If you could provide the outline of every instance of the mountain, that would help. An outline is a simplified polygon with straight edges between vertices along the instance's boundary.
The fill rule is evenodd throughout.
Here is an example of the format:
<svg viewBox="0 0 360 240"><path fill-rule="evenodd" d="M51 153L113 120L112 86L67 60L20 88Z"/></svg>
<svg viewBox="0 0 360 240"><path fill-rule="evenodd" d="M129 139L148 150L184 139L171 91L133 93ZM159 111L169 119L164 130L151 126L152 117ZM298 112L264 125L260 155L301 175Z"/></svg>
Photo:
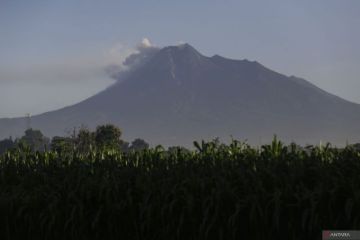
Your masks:
<svg viewBox="0 0 360 240"><path fill-rule="evenodd" d="M127 73L122 79L103 91L75 105L32 117L31 122L33 128L41 129L46 136L64 135L76 126L85 125L91 128L104 123L112 123L118 125L123 131L125 139L130 140L137 137L143 138L153 144L190 146L193 140L218 138L226 140L232 136L239 139L247 139L251 143L257 144L267 142L276 134L285 141L295 141L302 144L309 143L315 144L321 141L330 141L335 144L344 145L346 141L352 142L360 140L360 105L350 102L324 91L303 79L292 76L288 77L271 70L256 62L245 60L233 60L216 55L212 57L204 56L188 44L171 46L160 49L150 56L143 63ZM11 119L0 119L0 137L22 134L27 122L25 118L15 118Z"/></svg>

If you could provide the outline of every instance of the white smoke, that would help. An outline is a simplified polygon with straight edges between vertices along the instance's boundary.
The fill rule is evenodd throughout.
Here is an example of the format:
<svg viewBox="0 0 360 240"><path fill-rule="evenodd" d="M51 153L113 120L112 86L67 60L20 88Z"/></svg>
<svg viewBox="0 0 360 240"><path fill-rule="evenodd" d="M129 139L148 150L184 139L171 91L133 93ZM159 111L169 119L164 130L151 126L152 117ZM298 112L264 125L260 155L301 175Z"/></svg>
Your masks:
<svg viewBox="0 0 360 240"><path fill-rule="evenodd" d="M153 47L153 46L148 38L143 38L142 43L141 41L140 47L149 48L149 47Z"/></svg>
<svg viewBox="0 0 360 240"><path fill-rule="evenodd" d="M120 61L108 65L105 70L109 76L118 81L121 81L126 74L142 65L156 53L159 51L159 48L153 45L148 38L144 38L139 44L137 44L135 48L130 50L125 58L123 52L123 45L120 44L111 49L110 52L113 56L119 55L121 57L117 57ZM116 57L113 58L116 59Z"/></svg>

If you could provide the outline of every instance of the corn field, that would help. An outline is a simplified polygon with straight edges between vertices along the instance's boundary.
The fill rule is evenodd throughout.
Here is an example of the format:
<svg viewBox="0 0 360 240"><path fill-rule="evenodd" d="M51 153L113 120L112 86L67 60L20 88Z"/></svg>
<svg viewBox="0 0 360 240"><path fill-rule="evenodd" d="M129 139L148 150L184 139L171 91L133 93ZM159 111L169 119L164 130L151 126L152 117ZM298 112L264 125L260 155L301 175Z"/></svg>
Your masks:
<svg viewBox="0 0 360 240"><path fill-rule="evenodd" d="M170 152L161 147L138 151L123 152L116 150L99 150L71 153L50 151L40 152L33 152L28 149L13 149L0 157L0 240L15 239L92 239L161 240L184 239L188 240L217 239L321 239L321 231L325 229L360 229L360 153L350 147L342 149L333 148L329 145L304 149L298 148L295 144L285 145L275 139L272 144L256 149L235 140L227 145L210 142L195 143L196 151L185 151L180 148Z"/></svg>

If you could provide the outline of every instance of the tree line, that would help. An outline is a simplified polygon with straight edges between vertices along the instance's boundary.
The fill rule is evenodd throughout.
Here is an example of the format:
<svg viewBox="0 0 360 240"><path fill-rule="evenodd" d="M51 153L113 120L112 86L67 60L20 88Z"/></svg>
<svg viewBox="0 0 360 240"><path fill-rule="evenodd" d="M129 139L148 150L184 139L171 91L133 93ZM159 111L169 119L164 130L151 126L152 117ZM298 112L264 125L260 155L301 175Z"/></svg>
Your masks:
<svg viewBox="0 0 360 240"><path fill-rule="evenodd" d="M1 140L0 141L0 155L8 150L16 148L28 148L34 151L38 151L42 152L47 150L51 150L59 152L71 152L75 151L80 152L88 152L97 149L117 149L125 152L133 150L141 150L149 148L149 144L144 140L140 138L136 138L131 143L122 139L122 131L118 127L111 124L99 125L94 132L85 127L81 127L77 132L74 128L73 133L68 136L56 136L51 139L43 135L43 133L39 130L30 128L25 131L22 137L14 139L11 137Z"/></svg>

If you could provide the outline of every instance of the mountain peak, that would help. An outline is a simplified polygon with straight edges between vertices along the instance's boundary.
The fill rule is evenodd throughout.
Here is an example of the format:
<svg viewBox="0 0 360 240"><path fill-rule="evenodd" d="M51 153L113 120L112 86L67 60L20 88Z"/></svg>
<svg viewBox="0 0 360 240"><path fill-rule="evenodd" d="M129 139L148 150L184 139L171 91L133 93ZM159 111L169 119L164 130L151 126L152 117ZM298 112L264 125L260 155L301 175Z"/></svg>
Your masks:
<svg viewBox="0 0 360 240"><path fill-rule="evenodd" d="M180 49L181 50L189 50L196 51L195 48L190 45L191 44L185 43L181 43L183 44L179 44L174 47L176 47Z"/></svg>
<svg viewBox="0 0 360 240"><path fill-rule="evenodd" d="M169 46L162 48L158 53L156 57L157 59L155 62L159 63L160 61L164 63L168 63L172 66L184 66L184 64L188 66L190 65L193 66L197 66L207 60L206 59L206 58L193 47L189 44L188 43L184 43L184 44Z"/></svg>
<svg viewBox="0 0 360 240"><path fill-rule="evenodd" d="M162 50L173 53L180 54L178 53L185 54L190 54L197 55L201 55L196 49L189 44L188 43L184 43L184 44L168 46L163 48Z"/></svg>
<svg viewBox="0 0 360 240"><path fill-rule="evenodd" d="M113 123L124 129L125 137L129 139L141 136L154 144L185 145L195 139L211 139L218 137L227 139L231 135L236 137L245 138L254 143L261 139L272 139L274 132L288 141L296 140L302 143L317 143L320 139L340 144L349 141L357 141L360 133L360 106L334 96L312 85L305 80L294 77L289 77L273 71L254 61L229 59L220 56L206 57L189 44L185 44L157 49L139 66L126 73L118 83L84 101L66 108L32 117L32 126L43 131L46 136L63 135L66 130L77 126L86 125L94 129L98 124ZM0 120L0 137L14 136L22 134L26 122L25 118L6 120ZM145 41L143 45L151 45Z"/></svg>

